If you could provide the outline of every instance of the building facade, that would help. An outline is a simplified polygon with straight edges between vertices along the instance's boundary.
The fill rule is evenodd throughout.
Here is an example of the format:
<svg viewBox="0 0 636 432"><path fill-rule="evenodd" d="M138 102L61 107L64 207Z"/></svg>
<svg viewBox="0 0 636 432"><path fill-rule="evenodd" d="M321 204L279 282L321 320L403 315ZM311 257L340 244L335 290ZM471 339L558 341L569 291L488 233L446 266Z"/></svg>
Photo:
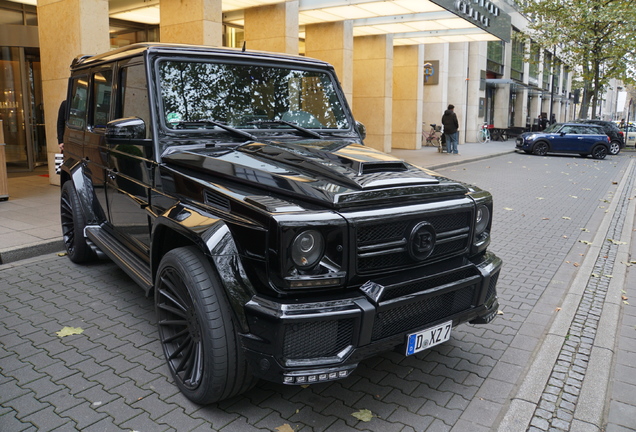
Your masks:
<svg viewBox="0 0 636 432"><path fill-rule="evenodd" d="M225 46L304 55L328 61L335 67L356 119L367 125L367 145L388 152L395 148L418 150L422 144L422 128L439 121L448 104L454 104L460 123L460 143L475 142L482 124L513 131L532 128L542 113L562 121L574 118L575 104L570 92L572 75L553 53L521 38L527 21L517 10L513 1L459 0L399 0L385 1L363 0L156 0L0 0L0 84L4 90L0 100L0 117L4 128L9 170L29 170L48 162L50 175L54 173L54 154L58 152L56 129L57 113L60 103L66 96L69 65L78 54L95 54L135 42L153 41Z"/></svg>

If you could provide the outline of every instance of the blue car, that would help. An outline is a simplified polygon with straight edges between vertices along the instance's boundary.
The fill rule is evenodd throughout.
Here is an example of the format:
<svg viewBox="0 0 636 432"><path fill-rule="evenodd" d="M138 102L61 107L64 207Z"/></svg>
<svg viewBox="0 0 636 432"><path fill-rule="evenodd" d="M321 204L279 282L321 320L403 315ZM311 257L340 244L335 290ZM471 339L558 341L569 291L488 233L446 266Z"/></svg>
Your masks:
<svg viewBox="0 0 636 432"><path fill-rule="evenodd" d="M579 123L556 123L551 125L541 132L530 132L524 133L516 139L516 148L529 154L532 153L543 156L549 153L572 153L579 154L584 157L590 155L595 159L604 159L610 151L610 140L601 127L595 125Z"/></svg>

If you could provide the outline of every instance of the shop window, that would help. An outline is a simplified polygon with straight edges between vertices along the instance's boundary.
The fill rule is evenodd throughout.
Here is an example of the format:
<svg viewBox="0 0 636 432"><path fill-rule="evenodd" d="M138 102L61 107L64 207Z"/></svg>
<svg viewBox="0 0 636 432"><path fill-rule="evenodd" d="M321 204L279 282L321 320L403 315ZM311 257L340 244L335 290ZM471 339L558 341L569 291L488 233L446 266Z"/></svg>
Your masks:
<svg viewBox="0 0 636 432"><path fill-rule="evenodd" d="M514 32L512 40L512 48L511 71L511 78L519 81L523 81L524 77L523 68L524 70L524 64L525 44L519 32Z"/></svg>
<svg viewBox="0 0 636 432"><path fill-rule="evenodd" d="M73 79L72 85L71 102L70 110L68 118L68 125L73 128L78 129L83 129L85 125L86 112L87 108L88 90L88 82L87 77L81 76Z"/></svg>
<svg viewBox="0 0 636 432"><path fill-rule="evenodd" d="M487 48L487 70L497 75L502 75L504 66L504 48L505 46L503 41L489 41Z"/></svg>
<svg viewBox="0 0 636 432"><path fill-rule="evenodd" d="M550 81L550 76L552 64L552 54L546 51L545 50L544 57L543 69L542 80L542 88L545 90L549 90Z"/></svg>
<svg viewBox="0 0 636 432"><path fill-rule="evenodd" d="M539 73L540 57L540 49L538 43L531 42L530 48L529 65L529 84L531 85L538 86Z"/></svg>
<svg viewBox="0 0 636 432"><path fill-rule="evenodd" d="M96 128L105 128L110 118L111 97L112 85L112 70L108 70L93 74L93 94L94 96L92 125Z"/></svg>

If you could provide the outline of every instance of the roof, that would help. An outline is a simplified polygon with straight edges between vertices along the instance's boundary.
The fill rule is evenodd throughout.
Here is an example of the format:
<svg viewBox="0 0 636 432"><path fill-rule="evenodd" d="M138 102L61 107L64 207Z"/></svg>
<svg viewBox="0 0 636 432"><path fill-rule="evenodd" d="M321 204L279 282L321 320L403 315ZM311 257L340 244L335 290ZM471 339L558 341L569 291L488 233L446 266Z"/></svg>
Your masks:
<svg viewBox="0 0 636 432"><path fill-rule="evenodd" d="M219 56L225 57L242 58L248 57L254 59L258 59L266 61L281 61L291 63L299 63L323 67L329 66L329 63L308 57L293 55L260 51L251 51L232 48L228 48L199 45L158 43L139 43L133 44L100 54L94 55L81 55L76 57L72 62L71 69L80 69L96 65L101 63L114 61L140 55L144 53L158 53L156 54Z"/></svg>

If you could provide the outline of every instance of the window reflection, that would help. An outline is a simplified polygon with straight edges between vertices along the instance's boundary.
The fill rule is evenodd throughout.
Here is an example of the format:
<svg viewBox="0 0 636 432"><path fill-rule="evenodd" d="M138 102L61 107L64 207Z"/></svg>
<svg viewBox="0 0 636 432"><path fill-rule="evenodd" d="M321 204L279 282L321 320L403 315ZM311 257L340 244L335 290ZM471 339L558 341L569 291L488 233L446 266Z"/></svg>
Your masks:
<svg viewBox="0 0 636 432"><path fill-rule="evenodd" d="M349 125L342 105L338 97L330 76L323 72L248 65L177 61L162 61L159 66L163 114L166 127L176 129L201 128L204 120L212 120L240 128L290 128L285 125L262 123L274 120L288 121L310 129L347 129Z"/></svg>

